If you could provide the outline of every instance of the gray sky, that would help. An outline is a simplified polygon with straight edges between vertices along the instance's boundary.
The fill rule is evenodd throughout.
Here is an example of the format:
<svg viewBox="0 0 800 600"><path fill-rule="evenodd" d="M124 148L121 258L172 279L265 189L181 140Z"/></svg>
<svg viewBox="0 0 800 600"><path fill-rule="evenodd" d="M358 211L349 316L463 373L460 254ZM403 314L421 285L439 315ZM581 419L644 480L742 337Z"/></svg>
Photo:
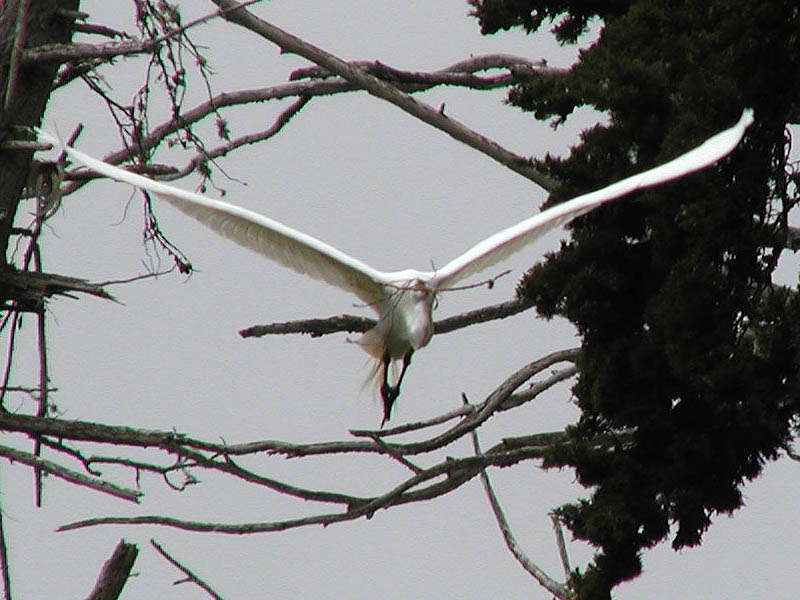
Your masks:
<svg viewBox="0 0 800 600"><path fill-rule="evenodd" d="M296 336L241 340L237 330L260 323L371 311L354 307L351 296L274 265L210 233L167 206L158 212L162 228L198 268L191 278L172 275L112 289L123 305L86 298L51 303L50 358L55 400L64 417L185 432L196 437L233 442L268 439L304 442L345 439L349 429L378 427L380 403L361 387L366 373L365 353L339 335L316 339ZM32 476L27 467L0 465L16 598L82 597L91 589L99 568L121 536L139 545L141 552L123 598L202 598L202 591L170 584L181 575L148 547L152 536L231 600L259 595L277 598L550 598L507 553L478 481L440 500L378 512L372 520L246 537L202 535L149 527L106 527L56 534L52 530L66 522L99 515L166 514L190 519L230 522L267 521L327 510L201 473L202 483L179 495L152 476L142 477L146 498L138 508L48 478L43 510L33 509ZM236 153L221 163L231 181L217 171L216 184L227 189L227 198L313 235L383 270L441 265L482 238L533 213L545 197L532 183L366 93L313 100L276 139ZM568 66L576 51L558 47L546 33L529 38L517 32L482 39L464 1L377 2L274 1L252 9L265 19L346 59L375 59L400 68L431 71L472 55L500 52L547 59L554 66ZM748 506L731 519L718 517L701 548L674 553L666 545L646 554L644 576L618 588L617 599L650 598L794 598L794 509L800 490L796 463L770 464L762 478L745 489ZM459 405L462 391L477 402L513 371L543 354L577 344L569 323L541 321L531 313L437 337L414 357L392 423L433 416ZM103 281L144 273L148 256L141 244L141 199L127 185L95 183L67 199L44 235L45 270ZM504 92L467 92L443 89L422 98L523 156L565 152L594 117L586 110L557 131L502 103ZM528 464L491 474L518 539L531 558L559 579L561 575L547 511L584 493L569 471L543 472ZM275 85L305 62L236 27L216 22L194 29L193 40L208 48L215 92ZM407 474L385 459L340 459L263 461L263 472L308 486L357 493L384 492ZM82 149L99 156L120 147L114 126L99 100L76 85L53 97L44 126L64 134L83 121ZM495 417L481 431L485 447L506 436L558 429L577 418L567 383L512 415ZM514 270L493 288L444 294L437 312L439 318L509 299L523 270L558 242L555 235L504 265ZM268 125L283 107L266 104L227 113L234 135ZM128 3L83 2L81 7L97 21L133 30ZM143 63L130 59L105 72L119 91L140 86ZM31 342L18 354L17 383L33 381L37 364ZM211 3L182 2L185 20L213 10ZM575 564L585 564L592 551L576 542L569 549ZM466 442L448 452L469 454ZM132 486L132 477L120 471L119 481ZM33 320L23 331L33 341ZM201 86L189 98L203 100Z"/></svg>

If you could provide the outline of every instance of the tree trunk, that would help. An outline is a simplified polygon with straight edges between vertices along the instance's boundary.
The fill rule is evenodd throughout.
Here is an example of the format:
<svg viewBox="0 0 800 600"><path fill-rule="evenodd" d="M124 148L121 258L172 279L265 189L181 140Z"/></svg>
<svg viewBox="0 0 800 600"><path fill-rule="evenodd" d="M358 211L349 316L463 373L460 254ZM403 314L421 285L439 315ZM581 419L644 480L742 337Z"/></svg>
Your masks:
<svg viewBox="0 0 800 600"><path fill-rule="evenodd" d="M48 44L69 42L72 37L75 14L80 0L0 0L0 142L9 138L11 126L38 126L47 104L59 63L25 64L22 50ZM26 181L32 156L31 151L4 150L0 147L0 247L3 251L0 267L0 273L8 269L7 252L11 230L21 194Z"/></svg>

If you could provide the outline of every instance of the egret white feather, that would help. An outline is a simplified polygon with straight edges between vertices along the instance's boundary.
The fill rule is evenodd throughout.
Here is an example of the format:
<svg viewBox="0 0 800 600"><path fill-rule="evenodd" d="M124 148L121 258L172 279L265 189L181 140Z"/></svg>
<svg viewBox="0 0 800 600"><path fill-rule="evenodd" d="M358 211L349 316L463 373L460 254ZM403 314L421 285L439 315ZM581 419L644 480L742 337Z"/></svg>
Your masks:
<svg viewBox="0 0 800 600"><path fill-rule="evenodd" d="M436 271L420 271L409 269L393 272L380 271L313 237L250 210L169 185L111 165L61 143L57 137L37 129L38 141L61 147L72 160L97 173L151 192L223 236L284 266L350 292L376 311L378 318L376 326L361 336L358 342L376 361L375 375L379 383L384 406L384 422L388 419L413 352L429 343L433 332L432 316L434 300L438 291L450 287L519 251L549 231L605 203L644 188L656 186L710 166L731 152L741 140L745 130L753 121L753 111L747 109L733 127L713 136L694 149L662 165L624 179L606 187L559 204L483 240ZM389 383L388 366L396 360L403 360L403 368L394 384Z"/></svg>

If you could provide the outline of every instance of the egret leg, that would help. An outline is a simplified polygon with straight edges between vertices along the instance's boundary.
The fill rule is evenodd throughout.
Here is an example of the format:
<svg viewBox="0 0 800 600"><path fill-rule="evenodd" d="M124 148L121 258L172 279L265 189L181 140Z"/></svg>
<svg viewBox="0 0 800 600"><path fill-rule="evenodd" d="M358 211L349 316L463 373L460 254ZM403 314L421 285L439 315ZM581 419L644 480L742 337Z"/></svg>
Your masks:
<svg viewBox="0 0 800 600"><path fill-rule="evenodd" d="M383 363L383 381L381 387L381 394L383 402L384 413L381 427L390 419L392 407L400 392L400 387L405 374L410 364L413 351L409 351L403 358L403 366L397 382L394 386L388 383L388 373L391 362L391 358L388 353L384 356Z"/></svg>
<svg viewBox="0 0 800 600"><path fill-rule="evenodd" d="M410 364L412 355L413 354L413 350L407 353L404 357L403 362L403 366L399 377L397 382L395 386L399 395L399 390L404 377L407 370Z"/></svg>

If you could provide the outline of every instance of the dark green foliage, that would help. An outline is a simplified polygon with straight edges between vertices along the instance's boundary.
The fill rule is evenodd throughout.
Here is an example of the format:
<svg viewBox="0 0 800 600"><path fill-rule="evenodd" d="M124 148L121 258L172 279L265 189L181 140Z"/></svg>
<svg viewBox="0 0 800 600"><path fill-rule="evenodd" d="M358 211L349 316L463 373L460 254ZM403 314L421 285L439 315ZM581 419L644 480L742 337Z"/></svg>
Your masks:
<svg viewBox="0 0 800 600"><path fill-rule="evenodd" d="M797 293L772 284L772 273L787 242L786 215L799 198L786 157L785 124L800 106L800 10L794 2L707 1L555 2L481 0L473 3L485 33L520 25L532 31L552 18L561 41L574 41L592 17L601 17L605 24L599 42L583 53L579 64L566 76L544 77L512 90L509 101L541 118L565 119L578 106L588 105L611 113L611 125L590 130L568 160L545 159L540 165L564 184L548 200L552 204L666 161L734 122L745 106L755 107L757 120L740 149L713 168L592 212L573 225L573 240L527 274L518 293L535 300L541 315L564 315L576 325L583 338L575 395L584 414L570 431L571 443L552 449L547 465L573 467L581 484L593 488L590 499L558 509L575 536L599 548L593 563L572 581L581 599L608 598L614 585L641 573L640 552L670 536L674 548L699 544L715 513L730 513L742 505L741 485L759 474L765 462L776 457L790 437L800 409L800 300Z"/></svg>
<svg viewBox="0 0 800 600"><path fill-rule="evenodd" d="M522 26L529 32L535 31L546 21L561 18L553 30L560 42L574 42L585 30L590 19L596 16L608 20L620 14L624 14L631 3L626 0L613 0L590 2L533 2L525 0L469 0L475 9L473 13L479 17L482 34L491 34L503 29L509 29L516 26Z"/></svg>

